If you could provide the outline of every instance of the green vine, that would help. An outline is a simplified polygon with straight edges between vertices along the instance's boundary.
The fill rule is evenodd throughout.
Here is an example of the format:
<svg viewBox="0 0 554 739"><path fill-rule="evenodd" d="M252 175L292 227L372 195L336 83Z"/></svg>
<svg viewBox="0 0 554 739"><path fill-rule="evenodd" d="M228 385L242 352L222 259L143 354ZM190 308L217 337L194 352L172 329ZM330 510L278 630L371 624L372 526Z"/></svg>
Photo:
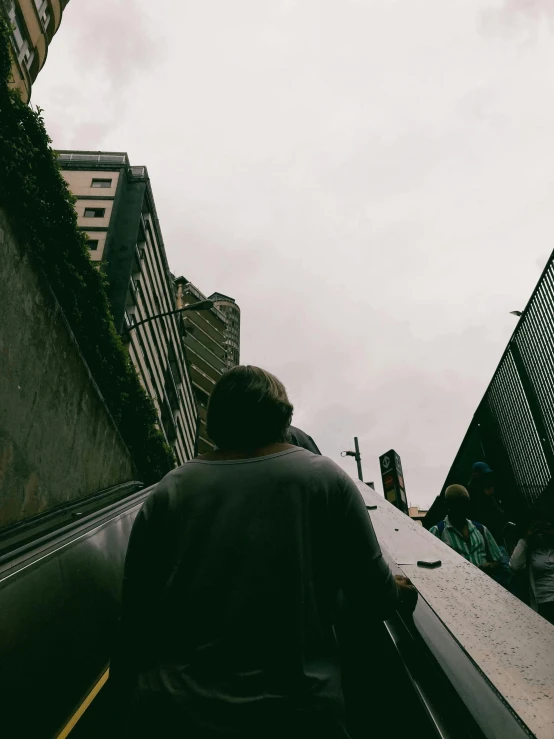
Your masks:
<svg viewBox="0 0 554 739"><path fill-rule="evenodd" d="M18 238L28 251L30 259L46 276L75 336L81 351L127 446L144 483L148 484L158 481L175 463L173 454L157 425L157 415L153 402L144 390L113 323L106 292L105 278L92 264L83 233L78 230L73 198L63 178L39 109L35 110L23 103L18 92L8 87L11 71L9 27L0 14L0 206L5 212Z"/></svg>

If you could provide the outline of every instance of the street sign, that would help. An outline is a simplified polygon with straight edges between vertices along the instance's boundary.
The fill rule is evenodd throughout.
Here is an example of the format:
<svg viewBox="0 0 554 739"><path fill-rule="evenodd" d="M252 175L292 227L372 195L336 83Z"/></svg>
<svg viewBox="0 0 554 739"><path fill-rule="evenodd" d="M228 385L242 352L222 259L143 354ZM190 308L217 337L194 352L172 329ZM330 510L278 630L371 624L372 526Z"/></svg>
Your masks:
<svg viewBox="0 0 554 739"><path fill-rule="evenodd" d="M379 457L384 494L387 501L394 505L408 515L408 508L403 471L400 457L393 449Z"/></svg>

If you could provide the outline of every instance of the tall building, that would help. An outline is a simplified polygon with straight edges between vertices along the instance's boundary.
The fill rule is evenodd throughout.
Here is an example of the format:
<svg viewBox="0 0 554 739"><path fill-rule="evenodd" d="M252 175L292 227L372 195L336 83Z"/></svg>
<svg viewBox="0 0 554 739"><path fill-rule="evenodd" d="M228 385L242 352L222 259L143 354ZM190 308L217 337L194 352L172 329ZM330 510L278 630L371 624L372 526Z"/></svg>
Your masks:
<svg viewBox="0 0 554 739"><path fill-rule="evenodd" d="M132 325L158 314L175 310L175 286L169 268L147 169L143 166L130 166L127 154L118 152L60 151L58 155L65 179L77 199L76 206L79 227L86 233L91 256L107 277L109 298L116 328L127 345L130 357L146 390L154 402L159 417L159 424L180 465L195 454L197 411L184 346L184 326L181 314L158 318L139 326Z"/></svg>
<svg viewBox="0 0 554 739"><path fill-rule="evenodd" d="M197 402L199 419L198 440L198 452L203 453L211 450L215 447L207 435L206 426L206 415L208 401L214 386L227 367L227 323L225 315L215 306L208 311L189 311L183 314L186 333L185 343L195 397ZM184 277L180 277L175 280L176 290L176 304L178 308L206 299L205 295Z"/></svg>
<svg viewBox="0 0 554 739"><path fill-rule="evenodd" d="M240 364L240 309L234 299L223 294L215 292L208 298L213 301L215 306L225 315L227 323L226 342L226 347L227 367L229 368Z"/></svg>
<svg viewBox="0 0 554 739"><path fill-rule="evenodd" d="M35 80L46 59L48 47L60 25L64 8L70 0L0 0L0 11L4 11L12 28L11 38L12 50L12 85L21 91L22 99L26 102L30 100L32 84Z"/></svg>

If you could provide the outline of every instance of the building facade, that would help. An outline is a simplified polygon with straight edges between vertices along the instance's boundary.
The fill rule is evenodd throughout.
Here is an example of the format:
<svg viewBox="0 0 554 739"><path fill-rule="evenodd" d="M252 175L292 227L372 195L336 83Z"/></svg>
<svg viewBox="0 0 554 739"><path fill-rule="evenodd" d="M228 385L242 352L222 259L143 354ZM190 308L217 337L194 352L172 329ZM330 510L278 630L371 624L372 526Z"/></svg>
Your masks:
<svg viewBox="0 0 554 739"><path fill-rule="evenodd" d="M428 513L428 509L421 509L417 506L409 506L409 517L413 520L420 525L422 525L423 520Z"/></svg>
<svg viewBox="0 0 554 739"><path fill-rule="evenodd" d="M226 342L226 353L227 369L236 366L240 363L240 319L241 315L239 307L234 299L221 293L216 292L209 296L209 299L213 301L216 308L223 313L227 321Z"/></svg>
<svg viewBox="0 0 554 739"><path fill-rule="evenodd" d="M216 306L206 311L187 311L183 316L186 334L185 343L199 418L197 446L200 454L214 449L214 445L209 438L206 429L206 417L208 401L215 384L227 368L227 321L225 316ZM175 280L177 309L206 299L206 296L184 277L180 277Z"/></svg>
<svg viewBox="0 0 554 739"><path fill-rule="evenodd" d="M184 324L181 315L165 316L135 327L140 321L175 309L175 287L169 268L147 169L130 165L127 154L118 152L60 151L58 155L63 174L71 191L77 198L76 207L79 227L86 235L91 257L105 274L108 282L108 295L116 328L127 345L130 357L146 390L154 402L158 414L159 424L180 465L194 456L197 431L197 410L184 347Z"/></svg>
<svg viewBox="0 0 554 739"><path fill-rule="evenodd" d="M49 46L60 25L64 8L70 0L0 0L0 9L4 11L12 28L11 38L12 52L12 68L13 86L21 91L22 99L27 103L30 98L32 85L45 62Z"/></svg>

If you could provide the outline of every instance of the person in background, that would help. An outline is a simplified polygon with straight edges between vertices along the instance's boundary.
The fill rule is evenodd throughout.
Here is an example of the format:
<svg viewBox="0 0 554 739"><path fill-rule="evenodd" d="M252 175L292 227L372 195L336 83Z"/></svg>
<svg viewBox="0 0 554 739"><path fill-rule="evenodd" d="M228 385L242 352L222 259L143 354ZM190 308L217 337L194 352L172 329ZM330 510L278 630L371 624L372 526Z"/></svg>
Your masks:
<svg viewBox="0 0 554 739"><path fill-rule="evenodd" d="M507 532L508 517L499 504L495 494L494 473L486 462L477 462L473 465L471 478L468 484L471 502L471 516L489 530L497 544L502 556L500 564L492 575L495 580L508 589L510 588L512 579L512 572L509 565L509 556L505 540Z"/></svg>
<svg viewBox="0 0 554 739"><path fill-rule="evenodd" d="M224 373L212 391L207 412L207 431L217 448L168 473L145 502L134 523L125 562L120 635L110 668L115 690L130 707L126 735L130 739L188 737L192 739L312 737L336 739L349 737L344 725L340 661L334 630L337 596L340 589L363 622L385 618L403 603L414 604L415 590L406 577L394 577L381 552L361 494L352 479L331 460L287 443L293 408L279 379L258 367L238 366Z"/></svg>
<svg viewBox="0 0 554 739"><path fill-rule="evenodd" d="M472 468L472 474L468 485L472 506L472 513L476 520L489 529L499 547L503 545L504 531L509 518L499 504L495 494L494 473L486 462L476 462Z"/></svg>
<svg viewBox="0 0 554 739"><path fill-rule="evenodd" d="M466 488L460 485L450 485L445 492L445 500L448 513L445 519L434 526L430 528L430 532L467 560L488 574L492 576L498 568L502 559L502 555L493 537L486 527L479 522L475 522L468 519L468 515L470 508L470 497Z"/></svg>
<svg viewBox="0 0 554 739"><path fill-rule="evenodd" d="M289 428L289 435L290 443L294 445L305 449L317 455L321 455L320 451L313 439L300 429L291 425Z"/></svg>
<svg viewBox="0 0 554 739"><path fill-rule="evenodd" d="M516 572L527 570L529 582L529 605L553 625L554 623L554 524L550 521L542 519L534 522L529 529L526 536L518 541L510 560L510 566Z"/></svg>

